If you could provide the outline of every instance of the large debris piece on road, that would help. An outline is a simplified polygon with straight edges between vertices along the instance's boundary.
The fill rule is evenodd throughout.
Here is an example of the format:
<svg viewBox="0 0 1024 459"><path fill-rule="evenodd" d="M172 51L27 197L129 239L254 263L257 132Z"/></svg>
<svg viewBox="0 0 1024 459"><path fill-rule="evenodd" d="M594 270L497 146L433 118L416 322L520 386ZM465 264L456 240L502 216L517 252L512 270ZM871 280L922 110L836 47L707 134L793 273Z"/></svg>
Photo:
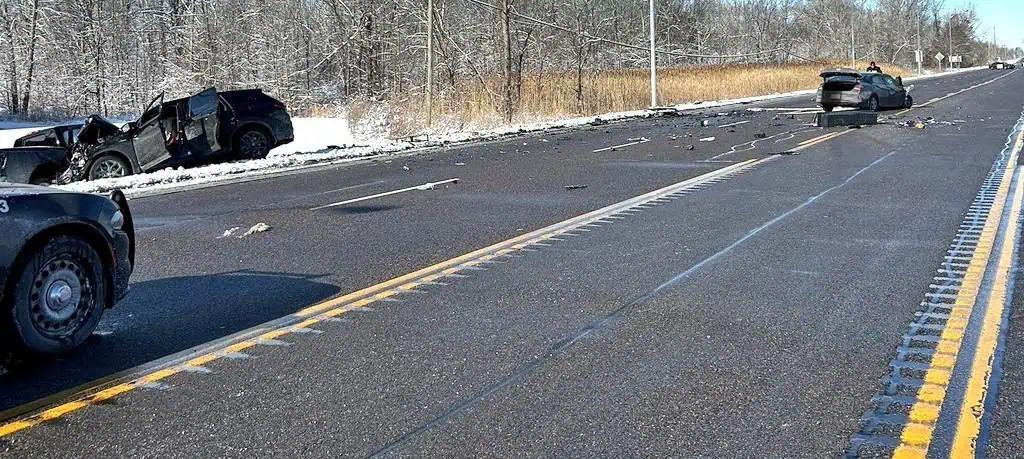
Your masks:
<svg viewBox="0 0 1024 459"><path fill-rule="evenodd" d="M854 126L873 125L878 123L878 115L876 112L864 111L842 111L840 112L834 112L818 113L816 116L816 126L826 128L844 126Z"/></svg>

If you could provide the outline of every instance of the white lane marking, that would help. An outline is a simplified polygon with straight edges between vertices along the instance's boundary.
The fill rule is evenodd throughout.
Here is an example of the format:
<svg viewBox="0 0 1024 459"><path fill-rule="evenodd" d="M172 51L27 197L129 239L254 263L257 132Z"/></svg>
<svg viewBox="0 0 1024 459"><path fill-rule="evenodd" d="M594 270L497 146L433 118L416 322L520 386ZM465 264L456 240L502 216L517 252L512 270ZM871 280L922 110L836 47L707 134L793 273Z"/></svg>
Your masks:
<svg viewBox="0 0 1024 459"><path fill-rule="evenodd" d="M797 133L806 131L808 129L796 129L798 130L787 131L767 137L757 139L732 146L729 151L717 155L705 160L698 162L712 162L726 156L740 152L752 150L756 148L758 143L788 135L788 138L793 138Z"/></svg>
<svg viewBox="0 0 1024 459"><path fill-rule="evenodd" d="M370 200L378 198L397 194L412 191L425 191L434 189L436 186L451 183L456 183L460 180L457 178L453 178L436 182L429 182L422 185L405 188L352 199L316 207L309 209L310 211L314 211L329 208Z"/></svg>
<svg viewBox="0 0 1024 459"><path fill-rule="evenodd" d="M593 153L596 153L613 150L630 146L632 146L650 142L650 139L642 137L641 138L627 139L631 142L625 144L617 145L595 150L593 150Z"/></svg>
<svg viewBox="0 0 1024 459"><path fill-rule="evenodd" d="M901 111L896 113L897 116L904 114L914 109L924 107L932 104L978 88L990 84L1013 74L1012 71L990 80L967 87L955 92L950 93L945 96L936 98L912 108Z"/></svg>
<svg viewBox="0 0 1024 459"><path fill-rule="evenodd" d="M776 107L760 108L754 107L756 108L748 108L747 110L752 112L773 111L799 111L818 110L818 107Z"/></svg>
<svg viewBox="0 0 1024 459"><path fill-rule="evenodd" d="M745 120L747 121L741 121L733 123L716 126L719 128L725 128L737 126L749 123L752 122L749 120Z"/></svg>

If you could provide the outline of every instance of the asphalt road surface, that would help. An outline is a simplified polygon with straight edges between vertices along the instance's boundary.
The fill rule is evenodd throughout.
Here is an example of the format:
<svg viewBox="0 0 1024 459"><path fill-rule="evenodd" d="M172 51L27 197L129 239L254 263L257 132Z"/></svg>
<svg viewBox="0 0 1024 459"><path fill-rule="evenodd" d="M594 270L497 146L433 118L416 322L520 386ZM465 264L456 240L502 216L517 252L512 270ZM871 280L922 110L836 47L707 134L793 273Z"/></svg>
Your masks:
<svg viewBox="0 0 1024 459"><path fill-rule="evenodd" d="M568 129L132 200L139 240L137 267L128 299L107 314L90 343L58 360L20 362L0 379L0 455L11 457L141 457L570 455L574 456L787 457L905 454L909 457L953 455L972 424L968 412L994 319L997 331L982 400L977 449L994 457L1024 457L1024 323L1020 295L999 310L999 295L1020 292L1001 260L1014 261L1019 213L1015 164L1024 98L1024 72L975 71L915 82L916 109L883 113L883 124L860 129L811 127L813 102L807 96ZM914 332L946 340L957 313L921 305L969 294L973 305L948 368L940 341L933 359L912 360ZM455 182L344 204L350 200L451 179ZM967 231L971 249L951 254L951 243ZM916 372L897 388L891 379L894 370ZM966 286L975 266L986 273L977 288ZM943 389L932 406L922 393L933 386ZM240 237L259 222L270 230ZM958 287L935 285L952 276ZM929 317L932 328L911 326ZM997 325L1008 315L1009 333ZM926 428L927 442L912 435Z"/></svg>

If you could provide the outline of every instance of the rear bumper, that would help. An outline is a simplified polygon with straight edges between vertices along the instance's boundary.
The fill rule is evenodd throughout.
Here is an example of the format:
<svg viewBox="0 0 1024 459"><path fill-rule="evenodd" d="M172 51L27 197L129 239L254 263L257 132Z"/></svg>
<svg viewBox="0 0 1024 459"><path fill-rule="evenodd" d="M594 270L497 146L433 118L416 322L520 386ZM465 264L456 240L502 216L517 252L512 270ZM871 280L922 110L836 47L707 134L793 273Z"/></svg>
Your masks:
<svg viewBox="0 0 1024 459"><path fill-rule="evenodd" d="M830 92L818 93L815 100L817 104L824 106L826 105L836 107L847 107L860 108L866 105L866 100L862 98L862 93L844 92Z"/></svg>
<svg viewBox="0 0 1024 459"><path fill-rule="evenodd" d="M279 109L271 113L269 123L271 127L275 147L281 145L289 143L294 140L294 130L289 114L283 109Z"/></svg>

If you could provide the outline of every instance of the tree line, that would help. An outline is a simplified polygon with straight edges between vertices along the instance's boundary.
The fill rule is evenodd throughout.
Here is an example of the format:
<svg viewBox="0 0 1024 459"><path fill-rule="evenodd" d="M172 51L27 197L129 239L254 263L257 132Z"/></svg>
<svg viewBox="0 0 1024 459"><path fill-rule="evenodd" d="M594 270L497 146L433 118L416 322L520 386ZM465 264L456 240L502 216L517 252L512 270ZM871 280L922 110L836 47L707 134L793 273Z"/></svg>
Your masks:
<svg viewBox="0 0 1024 459"><path fill-rule="evenodd" d="M182 96L212 86L222 89L258 87L285 102L295 113L322 113L340 109L353 100L390 101L422 96L426 89L427 0L0 0L0 114L28 117L136 113L155 95L165 91L168 97ZM857 58L912 69L919 38L929 69L941 65L931 57L939 52L964 55L966 65L1021 54L1020 50L993 46L971 7L951 11L939 0L656 0L656 41L660 66L726 65L739 63L836 62ZM648 2L641 0L433 0L434 92L441 98L469 85L482 85L492 97L496 111L515 111L515 95L524 78L544 74L576 75L574 83L582 87L594 71L648 66Z"/></svg>

